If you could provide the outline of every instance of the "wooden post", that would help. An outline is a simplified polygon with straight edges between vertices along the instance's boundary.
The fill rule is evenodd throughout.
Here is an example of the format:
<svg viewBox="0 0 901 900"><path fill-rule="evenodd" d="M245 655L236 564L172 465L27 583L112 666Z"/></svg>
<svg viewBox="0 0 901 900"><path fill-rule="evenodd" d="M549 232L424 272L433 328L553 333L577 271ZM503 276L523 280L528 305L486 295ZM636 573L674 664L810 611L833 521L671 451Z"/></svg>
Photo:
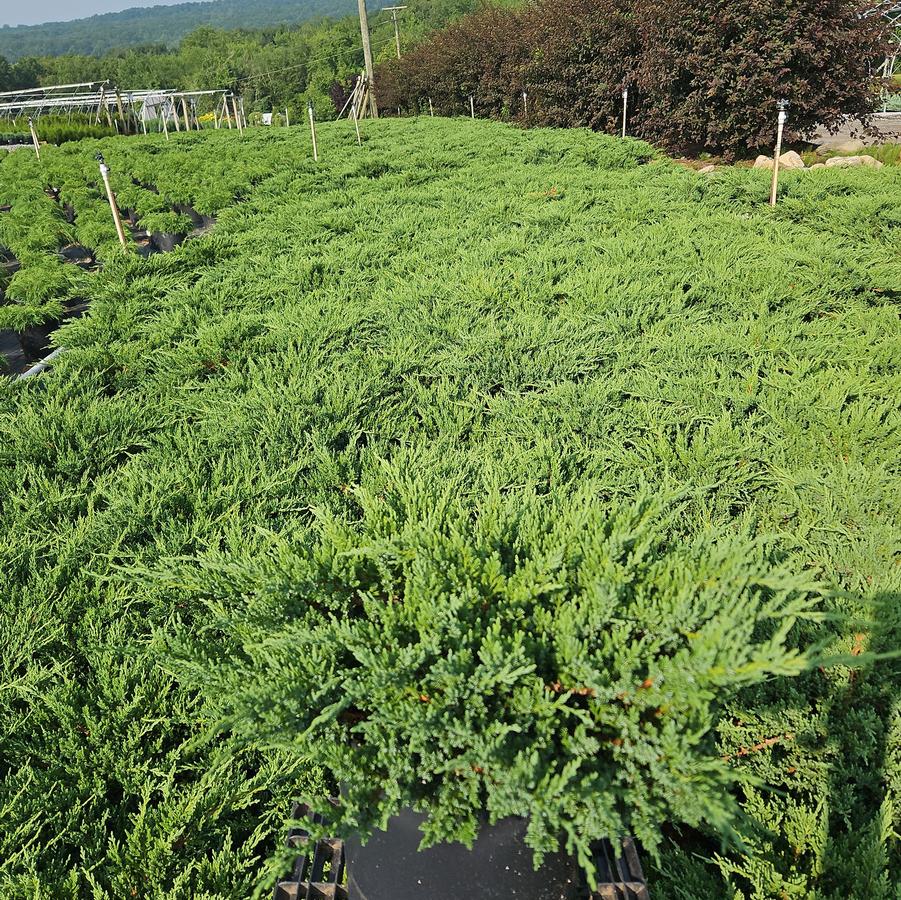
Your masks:
<svg viewBox="0 0 901 900"><path fill-rule="evenodd" d="M429 104L430 116L434 117L434 111L432 99L433 98L429 97Z"/></svg>
<svg viewBox="0 0 901 900"><path fill-rule="evenodd" d="M109 178L109 170L104 161L102 154L97 153L97 157L99 162L100 171L106 191L117 233L121 246L127 250L127 243L121 219L114 194L112 190Z"/></svg>
<svg viewBox="0 0 901 900"><path fill-rule="evenodd" d="M622 129L622 137L626 138L627 122L628 96L628 88L627 86L623 88L622 94L623 104Z"/></svg>
<svg viewBox="0 0 901 900"><path fill-rule="evenodd" d="M471 114L471 118L475 120L474 105L474 95L470 94L469 98Z"/></svg>
<svg viewBox="0 0 901 900"><path fill-rule="evenodd" d="M247 121L245 111L243 96L239 100L239 106L242 122L243 128L247 128Z"/></svg>
<svg viewBox="0 0 901 900"><path fill-rule="evenodd" d="M104 99L103 108L109 129L113 129L114 125L113 119L109 108L109 104L108 100Z"/></svg>
<svg viewBox="0 0 901 900"><path fill-rule="evenodd" d="M358 0L358 9L364 54L364 58L369 88L369 97L370 111L373 118L378 118L378 110L374 85L373 62L372 57L366 0Z"/></svg>
<svg viewBox="0 0 901 900"><path fill-rule="evenodd" d="M318 161L318 150L315 126L314 112L312 102L308 102L308 109L309 121L311 132L314 161Z"/></svg>
<svg viewBox="0 0 901 900"><path fill-rule="evenodd" d="M95 121L96 126L100 124L101 111L104 107L105 99L105 83L101 85L100 96L97 109L97 113Z"/></svg>
<svg viewBox="0 0 901 900"><path fill-rule="evenodd" d="M182 96L181 101L183 118L185 129L185 131L190 131L191 127L189 119L187 103L187 99Z"/></svg>
<svg viewBox="0 0 901 900"><path fill-rule="evenodd" d="M352 114L354 122L358 146L362 146L361 136L360 132L359 123L358 113L356 103L352 104Z"/></svg>
<svg viewBox="0 0 901 900"><path fill-rule="evenodd" d="M528 119L528 97L527 92L523 89L522 93L524 113L524 117Z"/></svg>
<svg viewBox="0 0 901 900"><path fill-rule="evenodd" d="M125 115L120 92L117 86L115 92L118 116L124 132L128 134L128 127Z"/></svg>
<svg viewBox="0 0 901 900"><path fill-rule="evenodd" d="M40 150L38 137L34 126L33 119L29 116L28 121L29 127L35 150L36 157L40 162Z"/></svg>
<svg viewBox="0 0 901 900"><path fill-rule="evenodd" d="M169 142L169 138L168 121L167 123L168 115L165 104L164 102L162 109L162 116L161 114L163 128L165 135L166 141Z"/></svg>
<svg viewBox="0 0 901 900"><path fill-rule="evenodd" d="M778 115L777 130L777 139L773 162L773 169L769 205L775 208L777 200L778 181L780 165L780 160L784 126L787 120L787 112L788 102L784 99L777 102Z"/></svg>
<svg viewBox="0 0 901 900"><path fill-rule="evenodd" d="M236 126L240 134L243 135L243 130L238 108L237 101L233 93L231 96L231 104Z"/></svg>
<svg viewBox="0 0 901 900"><path fill-rule="evenodd" d="M287 106L285 109L285 121L286 127L290 127L289 109Z"/></svg>

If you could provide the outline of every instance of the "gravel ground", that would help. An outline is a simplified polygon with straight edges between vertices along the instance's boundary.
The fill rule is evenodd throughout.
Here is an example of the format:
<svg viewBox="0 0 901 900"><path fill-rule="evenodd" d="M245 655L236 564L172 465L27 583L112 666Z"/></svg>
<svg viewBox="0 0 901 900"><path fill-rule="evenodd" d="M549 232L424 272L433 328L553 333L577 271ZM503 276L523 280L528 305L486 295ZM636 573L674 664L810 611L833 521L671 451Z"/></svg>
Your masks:
<svg viewBox="0 0 901 900"><path fill-rule="evenodd" d="M880 135L862 135L862 126L859 120L853 120L847 124L835 134L831 134L824 129L820 129L811 141L824 149L841 149L841 145L853 140L859 140L868 145L872 145L901 142L901 113L880 113L873 116L873 124L879 131Z"/></svg>

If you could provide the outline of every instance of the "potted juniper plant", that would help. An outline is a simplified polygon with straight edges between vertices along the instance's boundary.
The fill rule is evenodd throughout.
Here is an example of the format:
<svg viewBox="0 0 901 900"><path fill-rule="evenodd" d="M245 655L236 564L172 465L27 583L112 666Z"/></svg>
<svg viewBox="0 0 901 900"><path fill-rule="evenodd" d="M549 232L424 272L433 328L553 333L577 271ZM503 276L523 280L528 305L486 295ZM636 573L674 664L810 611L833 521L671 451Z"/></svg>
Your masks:
<svg viewBox="0 0 901 900"><path fill-rule="evenodd" d="M349 838L348 878L352 896L376 900L473 896L537 898L574 897L580 867L592 878L590 846L597 838L633 835L653 854L664 822L680 822L728 833L738 810L729 788L735 776L715 748L713 731L721 704L743 685L802 671L810 661L786 641L796 619L816 617L816 596L807 581L771 563L762 543L713 533L680 540L678 508L645 499L612 508L587 494L564 498L522 496L463 502L460 493L403 482L390 489L358 494L359 516L354 522L323 516L308 539L282 548L264 568L232 566L208 588L215 620L196 645L174 643L182 677L200 687L220 718L257 745L282 748L322 765L341 792L335 808L318 798L332 833Z"/></svg>

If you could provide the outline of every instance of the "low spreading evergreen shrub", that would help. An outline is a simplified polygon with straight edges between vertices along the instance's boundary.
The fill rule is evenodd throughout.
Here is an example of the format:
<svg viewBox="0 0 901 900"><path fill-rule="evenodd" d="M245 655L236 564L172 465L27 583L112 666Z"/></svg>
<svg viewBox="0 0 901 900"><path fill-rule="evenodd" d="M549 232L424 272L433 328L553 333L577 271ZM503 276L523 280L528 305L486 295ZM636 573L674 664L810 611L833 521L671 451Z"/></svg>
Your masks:
<svg viewBox="0 0 901 900"><path fill-rule="evenodd" d="M185 659L186 678L202 686L230 726L247 737L324 763L343 787L337 830L369 832L408 805L428 813L423 842L473 841L484 817L525 816L536 859L562 845L589 866L591 840L629 833L656 850L663 822L706 823L726 837L739 809L728 789L737 775L716 749L713 732L719 713L738 688L804 670L808 660L786 643L795 620L816 615L807 581L772 564L761 544L710 533L686 541L672 540L667 520L678 510L643 498L613 508L585 494L574 500L535 496L489 497L474 507L457 499L473 486L462 481L435 487L400 477L377 493L359 491L361 521L354 526L326 518L311 549L281 559L281 573L242 602L247 585L238 579L227 598L217 593L213 631L226 631L227 641L202 631Z"/></svg>

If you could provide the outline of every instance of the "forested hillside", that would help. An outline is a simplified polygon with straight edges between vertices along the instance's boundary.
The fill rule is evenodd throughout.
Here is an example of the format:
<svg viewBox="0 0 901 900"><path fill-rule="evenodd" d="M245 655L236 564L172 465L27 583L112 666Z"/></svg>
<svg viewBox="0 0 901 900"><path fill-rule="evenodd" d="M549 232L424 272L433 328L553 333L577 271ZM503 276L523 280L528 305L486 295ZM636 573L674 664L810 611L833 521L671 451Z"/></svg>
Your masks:
<svg viewBox="0 0 901 900"><path fill-rule="evenodd" d="M331 95L335 84L346 84L363 66L360 32L356 14L336 18L325 18L289 26L228 31L207 26L197 28L170 48L162 44L117 49L98 56L83 53L21 58L10 65L0 54L0 90L100 80L108 80L125 91L142 88L159 87L188 90L223 88L233 89L245 98L249 111L290 108L299 114L310 99L324 115L331 109ZM434 30L478 6L478 0L423 0L403 14L400 26L404 51ZM380 13L373 3L370 20L375 58L385 60L395 54L394 34L390 13ZM311 11L325 5L326 0L302 0ZM327 0L335 9L346 0ZM236 8L243 0L223 0ZM188 4L192 6L214 6L219 4ZM283 3L285 10L293 4Z"/></svg>
<svg viewBox="0 0 901 900"><path fill-rule="evenodd" d="M174 5L131 9L64 22L54 22L32 26L5 27L0 30L0 54L11 61L30 56L56 56L66 54L100 55L117 48L151 44L173 46L185 35L202 25L228 29L249 29L276 25L297 23L326 15L342 15L354 9L354 0L212 0L212 2L193 2Z"/></svg>

